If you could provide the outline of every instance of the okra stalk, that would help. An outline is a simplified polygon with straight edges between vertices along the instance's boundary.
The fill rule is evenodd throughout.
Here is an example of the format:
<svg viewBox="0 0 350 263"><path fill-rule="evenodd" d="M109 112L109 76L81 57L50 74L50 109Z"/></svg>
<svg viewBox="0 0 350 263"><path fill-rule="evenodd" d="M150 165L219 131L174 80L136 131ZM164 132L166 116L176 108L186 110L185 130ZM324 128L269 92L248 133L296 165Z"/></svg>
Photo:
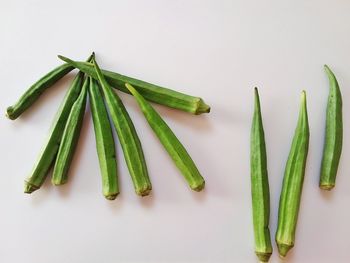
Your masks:
<svg viewBox="0 0 350 263"><path fill-rule="evenodd" d="M330 190L334 188L342 149L343 131L342 108L342 97L341 93L336 77L327 65L324 66L327 75L329 79L329 86L330 86L327 106L326 121L326 130L324 148L322 161L321 168L321 172L319 185L321 189Z"/></svg>
<svg viewBox="0 0 350 263"><path fill-rule="evenodd" d="M19 99L15 104L7 108L6 115L9 119L14 120L17 118L37 100L46 89L50 87L60 79L68 73L74 69L74 67L66 63L59 66L51 71L41 78L30 87Z"/></svg>
<svg viewBox="0 0 350 263"><path fill-rule="evenodd" d="M124 157L134 184L135 192L139 195L144 196L149 194L152 188L148 173L146 164L140 140L130 117L118 95L114 93L105 79L96 61L93 58L93 63L100 83L102 88L105 99L107 105L119 139L124 155Z"/></svg>
<svg viewBox="0 0 350 263"><path fill-rule="evenodd" d="M305 91L303 91L301 97L301 103L299 117L292 144L285 170L282 189L280 197L278 220L278 226L276 234L276 241L280 256L285 257L289 250L294 246L295 240L295 234L300 204L305 171L309 142L309 129Z"/></svg>
<svg viewBox="0 0 350 263"><path fill-rule="evenodd" d="M269 259L272 253L272 249L269 226L270 208L270 198L268 178L265 138L261 113L259 96L257 88L255 88L255 101L254 112L251 131L251 147L250 154L251 176L251 193L252 197L253 219L255 242L255 253L261 262L268 262Z"/></svg>
<svg viewBox="0 0 350 263"><path fill-rule="evenodd" d="M173 108L195 114L207 113L210 112L210 108L201 98L192 96L159 86L113 72L110 71L102 70L102 72L105 78L110 85L126 93L131 93L125 87L126 82L130 84L146 99L153 102ZM98 79L97 75L92 64L91 63L81 62L74 61L68 58L59 55L58 57L69 64L75 67L96 79Z"/></svg>
<svg viewBox="0 0 350 263"><path fill-rule="evenodd" d="M90 103L96 141L96 145L97 151L100 167L102 180L102 184L103 194L108 200L114 200L119 193L119 188L117 174L117 164L116 157L115 144L109 119L105 104L97 81L90 77L89 93Z"/></svg>
<svg viewBox="0 0 350 263"><path fill-rule="evenodd" d="M67 121L65 127L62 137L55 163L52 178L52 184L57 185L61 185L66 183L68 179L68 171L76 148L78 141L83 121L86 106L87 94L87 90L89 83L89 79L90 78L86 77L81 91L79 96L75 102L72 107Z"/></svg>
<svg viewBox="0 0 350 263"><path fill-rule="evenodd" d="M143 98L141 94L137 92L135 88L129 84L126 84L127 89L130 91L136 100L146 119L160 141L168 152L170 156L187 181L191 189L196 191L200 191L205 187L205 182L198 169L190 156L184 147L169 127L165 122L150 104Z"/></svg>

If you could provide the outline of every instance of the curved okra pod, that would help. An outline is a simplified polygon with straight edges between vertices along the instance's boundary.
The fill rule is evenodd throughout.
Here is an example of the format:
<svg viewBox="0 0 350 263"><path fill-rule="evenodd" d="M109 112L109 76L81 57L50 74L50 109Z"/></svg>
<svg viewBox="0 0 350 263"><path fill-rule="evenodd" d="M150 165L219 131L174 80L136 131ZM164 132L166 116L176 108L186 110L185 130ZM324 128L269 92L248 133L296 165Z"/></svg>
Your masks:
<svg viewBox="0 0 350 263"><path fill-rule="evenodd" d="M96 141L96 145L100 166L102 181L103 194L106 198L110 200L114 200L119 193L119 189L117 173L117 167L115 147L115 143L113 137L112 130L105 105L97 81L90 77L89 94L90 104L92 115L94 127Z"/></svg>
<svg viewBox="0 0 350 263"><path fill-rule="evenodd" d="M299 117L292 144L285 170L282 189L280 198L278 220L278 226L276 234L276 241L280 256L285 257L288 252L294 245L297 222L303 184L305 172L306 161L308 152L309 138L309 128L306 101L306 94L303 90L301 98L301 103Z"/></svg>
<svg viewBox="0 0 350 263"><path fill-rule="evenodd" d="M200 191L205 187L205 182L203 178L200 174L196 166L188 153L176 136L165 122L149 103L145 100L142 96L134 87L127 83L126 86L127 88L134 97L139 105L146 119L153 130L175 163L178 168L182 173L191 188L196 191Z"/></svg>
<svg viewBox="0 0 350 263"><path fill-rule="evenodd" d="M138 195L144 196L149 194L152 188L147 169L141 144L136 132L135 128L121 100L117 94L113 92L103 75L96 61L93 58L93 61L98 79L101 85L107 106L108 106L111 117L118 135L119 140L123 150L125 160L132 178L135 190Z"/></svg>
<svg viewBox="0 0 350 263"><path fill-rule="evenodd" d="M173 108L195 114L207 113L210 112L210 108L201 98L192 96L169 89L152 84L136 79L129 77L110 71L102 70L102 72L105 78L110 85L126 93L131 93L125 88L125 84L128 83L134 86L141 95L146 99L153 102ZM92 64L90 63L74 61L70 59L63 56L57 56L61 59L69 64L91 76L96 79L98 79L97 75Z"/></svg>
<svg viewBox="0 0 350 263"><path fill-rule="evenodd" d="M66 63L59 66L48 73L32 85L20 98L15 104L7 108L6 115L9 119L14 120L18 117L37 100L44 91L51 86L68 73L74 69L74 67Z"/></svg>
<svg viewBox="0 0 350 263"><path fill-rule="evenodd" d="M38 160L33 169L30 176L25 180L25 193L31 193L36 190L39 189L44 182L50 169L53 164L59 148L61 142L62 136L69 114L74 103L79 95L81 90L84 73L79 72L73 81L68 91L65 96L64 100L59 109L57 113L50 132L46 143L40 155Z"/></svg>
<svg viewBox="0 0 350 263"><path fill-rule="evenodd" d="M327 107L326 124L325 144L324 145L323 157L321 167L321 172L319 185L321 189L327 190L331 190L335 185L336 177L340 158L342 149L343 130L342 111L342 97L336 77L327 65L324 66L326 72L329 79L329 83L330 87Z"/></svg>
<svg viewBox="0 0 350 263"><path fill-rule="evenodd" d="M72 107L64 129L56 160L53 171L52 180L52 184L57 185L61 185L66 183L68 179L68 172L78 141L83 121L86 106L87 94L87 90L89 83L89 79L90 78L86 77L82 88L79 96L74 103Z"/></svg>
<svg viewBox="0 0 350 263"><path fill-rule="evenodd" d="M251 132L251 146L250 155L251 177L251 192L252 198L253 218L255 242L255 253L261 262L268 262L269 259L272 253L272 249L269 226L270 208L270 198L268 178L266 152L265 139L262 118L261 113L259 96L257 88L255 88L255 104Z"/></svg>

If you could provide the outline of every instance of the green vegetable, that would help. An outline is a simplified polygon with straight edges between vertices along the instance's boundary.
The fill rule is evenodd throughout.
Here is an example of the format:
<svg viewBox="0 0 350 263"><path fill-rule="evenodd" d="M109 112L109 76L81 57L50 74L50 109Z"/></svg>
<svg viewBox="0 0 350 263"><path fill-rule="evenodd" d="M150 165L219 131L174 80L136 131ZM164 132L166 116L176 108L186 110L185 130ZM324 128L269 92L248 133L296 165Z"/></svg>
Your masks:
<svg viewBox="0 0 350 263"><path fill-rule="evenodd" d="M269 226L270 208L270 198L268 178L266 152L265 139L262 118L261 113L259 96L257 88L255 88L255 104L251 132L251 149L250 153L251 177L251 192L252 196L253 218L255 241L255 253L261 262L268 262L269 259L272 253L272 249Z"/></svg>
<svg viewBox="0 0 350 263"><path fill-rule="evenodd" d="M9 119L13 120L20 116L21 114L35 102L46 89L50 87L65 75L74 69L74 67L68 64L64 64L54 69L48 73L31 86L20 98L14 105L7 108L6 115Z"/></svg>
<svg viewBox="0 0 350 263"><path fill-rule="evenodd" d="M105 78L110 85L124 92L129 93L129 92L125 87L125 83L128 83L134 86L143 97L148 100L153 102L173 108L188 112L195 114L207 113L210 112L210 108L201 98L188 95L155 85L139 80L116 73L108 71L102 70L102 72ZM97 75L91 63L80 62L74 61L60 55L59 58L89 75L96 79L97 79Z"/></svg>
<svg viewBox="0 0 350 263"><path fill-rule="evenodd" d="M30 176L25 180L25 193L31 193L36 190L39 189L44 182L50 169L53 164L59 148L66 123L73 105L79 95L81 90L84 73L79 72L73 81L57 113L50 132L48 138L47 142L44 147L40 155L38 160L33 169Z"/></svg>
<svg viewBox="0 0 350 263"><path fill-rule="evenodd" d="M98 78L101 85L107 106L108 106L111 117L118 135L119 140L123 150L125 160L134 184L135 192L139 195L144 196L149 194L152 188L147 169L141 144L136 132L135 128L121 100L117 94L113 92L103 75L96 61L93 58L93 62Z"/></svg>
<svg viewBox="0 0 350 263"><path fill-rule="evenodd" d="M142 96L134 87L129 84L125 84L127 88L134 97L139 105L149 124L173 160L178 168L182 173L191 188L196 191L200 191L204 188L205 182L203 178L200 174L196 166L188 153L184 147L169 127L160 116L146 100Z"/></svg>
<svg viewBox="0 0 350 263"><path fill-rule="evenodd" d="M340 158L342 149L343 130L342 111L342 97L336 77L326 64L324 67L328 77L329 78L330 88L328 100L326 122L326 131L325 140L321 170L320 181L319 185L321 189L327 190L331 190L335 185L336 177Z"/></svg>
<svg viewBox="0 0 350 263"><path fill-rule="evenodd" d="M115 147L115 143L113 138L112 129L109 120L107 111L97 82L89 76L90 80L89 92L90 104L92 114L95 133L96 141L96 146L99 160L102 179L102 183L103 193L106 198L110 200L114 200L119 193L119 188L117 174L117 167Z"/></svg>
<svg viewBox="0 0 350 263"><path fill-rule="evenodd" d="M276 241L280 255L284 257L294 245L295 238L295 234L303 184L305 172L306 161L308 152L309 138L309 128L306 101L306 94L304 90L302 93L300 110L298 122L285 170L279 206L278 225L276 236Z"/></svg>
<svg viewBox="0 0 350 263"><path fill-rule="evenodd" d="M76 147L79 137L83 121L86 106L87 94L87 90L89 83L89 78L87 77L84 82L82 89L79 96L71 108L69 116L65 126L55 163L53 172L52 181L53 185L61 185L66 183L68 179L68 172Z"/></svg>

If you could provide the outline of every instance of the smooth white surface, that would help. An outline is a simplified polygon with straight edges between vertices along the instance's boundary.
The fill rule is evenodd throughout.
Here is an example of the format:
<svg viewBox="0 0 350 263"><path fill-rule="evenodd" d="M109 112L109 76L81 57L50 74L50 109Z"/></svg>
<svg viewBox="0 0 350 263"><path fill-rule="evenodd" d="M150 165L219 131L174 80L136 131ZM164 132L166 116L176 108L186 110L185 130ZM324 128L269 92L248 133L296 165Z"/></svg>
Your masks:
<svg viewBox="0 0 350 263"><path fill-rule="evenodd" d="M90 111L87 111L82 132L70 172L69 184L59 188L52 187L49 179L40 190L31 195L23 195L23 180L31 170L44 141L54 115L74 74L70 74L43 95L39 101L15 122L0 117L0 158L1 162L0 221L0 262L9 263L108 262L256 262L251 215L249 156L249 137L253 105L253 86L259 86L266 137L271 195L271 230L273 239L276 228L279 196L284 168L297 119L300 91L305 88L307 95L311 136L310 147L295 246L284 262L330 262L349 263L350 181L348 160L350 156L349 126L350 72L350 1L191 1L48 1L38 0L18 1L4 1L0 4L1 90L0 108L3 113L38 78L61 62L55 56L61 54L83 61L93 50L97 53L97 59L102 67L204 98L212 107L211 114L195 116L160 106L156 107L189 151L205 178L207 187L204 192L196 193L191 191L150 129L131 96L122 95L141 139L154 189L150 197L140 198L135 195L119 144L117 144L121 190L121 195L113 202L105 200L101 193L101 183ZM336 187L333 192L325 193L317 189L323 143L328 82L322 65L328 63L335 73L342 88L344 104L344 146ZM281 262L274 243L274 253L270 262Z"/></svg>

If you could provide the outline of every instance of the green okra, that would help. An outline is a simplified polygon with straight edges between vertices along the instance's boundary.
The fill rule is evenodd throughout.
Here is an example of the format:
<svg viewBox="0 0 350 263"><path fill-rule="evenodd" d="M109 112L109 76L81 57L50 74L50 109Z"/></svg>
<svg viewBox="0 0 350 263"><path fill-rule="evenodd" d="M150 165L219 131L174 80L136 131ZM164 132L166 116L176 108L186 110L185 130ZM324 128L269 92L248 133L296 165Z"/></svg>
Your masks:
<svg viewBox="0 0 350 263"><path fill-rule="evenodd" d="M203 178L199 172L195 164L186 150L176 136L165 122L150 104L143 97L133 86L127 83L126 86L127 88L136 100L149 124L171 157L178 168L182 173L191 188L196 191L200 191L205 187L205 182Z"/></svg>
<svg viewBox="0 0 350 263"><path fill-rule="evenodd" d="M110 200L114 200L119 193L119 189L117 173L117 164L116 157L115 144L110 123L107 112L100 89L98 85L97 81L90 77L89 94L90 104L95 134L96 142L97 153L98 155L101 173L103 194L106 198Z"/></svg>
<svg viewBox="0 0 350 263"><path fill-rule="evenodd" d="M105 99L107 105L119 139L124 155L125 160L127 165L134 185L135 191L138 195L144 196L149 194L152 188L148 173L146 164L141 144L132 121L121 100L117 94L113 92L103 75L96 61L93 58L93 62L99 82L100 82Z"/></svg>
<svg viewBox="0 0 350 263"><path fill-rule="evenodd" d="M76 148L78 141L83 121L86 106L87 94L87 90L89 83L89 79L90 78L86 77L82 88L79 96L74 103L70 111L70 113L65 125L61 141L57 155L53 171L52 180L52 184L57 185L61 185L66 183L68 179L68 171Z"/></svg>
<svg viewBox="0 0 350 263"><path fill-rule="evenodd" d="M64 100L59 109L57 113L50 132L46 143L40 155L38 160L33 169L29 177L25 181L24 193L31 193L36 190L39 189L44 182L48 174L49 170L53 164L59 148L66 123L72 107L74 103L79 95L81 90L84 73L79 72L73 81L68 91L65 96Z"/></svg>
<svg viewBox="0 0 350 263"><path fill-rule="evenodd" d="M338 167L342 149L343 131L342 108L342 97L341 93L336 77L327 65L324 66L327 75L329 79L329 86L330 86L327 106L326 121L326 128L325 141L322 160L321 169L320 180L319 184L320 188L326 190L330 190L334 188L335 184Z"/></svg>
<svg viewBox="0 0 350 263"><path fill-rule="evenodd" d="M59 66L52 70L32 85L20 98L15 104L7 108L6 115L9 119L14 120L17 118L36 101L45 90L50 87L60 79L68 73L74 69L74 67L66 63Z"/></svg>
<svg viewBox="0 0 350 263"><path fill-rule="evenodd" d="M309 142L309 129L305 91L303 91L301 97L301 103L299 117L287 163L286 166L280 198L278 220L278 226L276 234L276 241L280 256L285 257L288 252L294 245L297 222L300 204L305 171Z"/></svg>
<svg viewBox="0 0 350 263"><path fill-rule="evenodd" d="M257 88L255 88L255 96L254 113L252 123L250 145L251 143L250 155L251 177L251 193L252 197L253 219L255 242L255 253L261 262L268 262L269 259L272 253L272 249L269 226L270 208L270 198L268 178L265 138L261 113L259 96Z"/></svg>
<svg viewBox="0 0 350 263"><path fill-rule="evenodd" d="M210 108L201 98L192 96L169 89L152 84L136 79L129 77L110 71L102 70L102 72L105 78L110 85L126 93L131 93L125 88L125 84L128 83L134 86L141 95L146 99L153 102L173 108L195 114L207 113L210 112ZM84 62L78 62L62 56L58 56L59 58L89 75L96 79L98 79L97 75L92 64Z"/></svg>

